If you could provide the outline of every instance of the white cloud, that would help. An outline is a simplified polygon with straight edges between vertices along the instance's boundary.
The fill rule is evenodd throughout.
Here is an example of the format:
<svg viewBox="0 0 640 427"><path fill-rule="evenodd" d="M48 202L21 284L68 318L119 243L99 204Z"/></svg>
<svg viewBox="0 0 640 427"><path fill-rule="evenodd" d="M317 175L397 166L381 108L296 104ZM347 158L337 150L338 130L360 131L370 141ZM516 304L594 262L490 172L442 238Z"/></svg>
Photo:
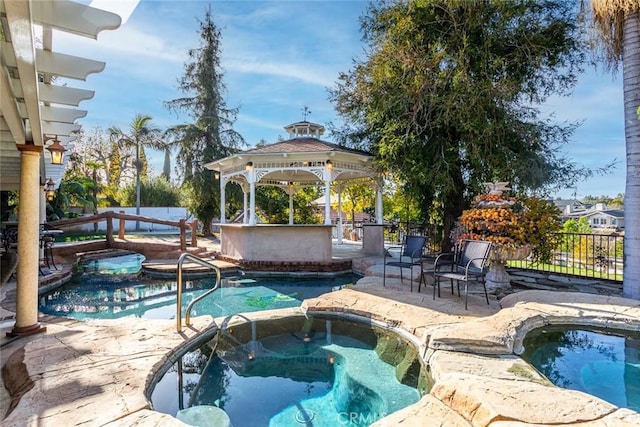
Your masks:
<svg viewBox="0 0 640 427"><path fill-rule="evenodd" d="M241 60L232 60L226 63L226 70L252 74L262 74L298 80L307 83L326 87L332 85L335 81L335 77L338 73L328 73L320 67L316 67L311 64L279 63L272 63Z"/></svg>
<svg viewBox="0 0 640 427"><path fill-rule="evenodd" d="M126 25L117 31L106 31L101 34L97 41L79 37L63 32L55 31L55 50L72 54L87 57L103 56L101 60L120 61L133 58L139 60L141 55L145 60L156 60L182 63L185 51L177 52L175 48L169 44L169 40L160 37Z"/></svg>

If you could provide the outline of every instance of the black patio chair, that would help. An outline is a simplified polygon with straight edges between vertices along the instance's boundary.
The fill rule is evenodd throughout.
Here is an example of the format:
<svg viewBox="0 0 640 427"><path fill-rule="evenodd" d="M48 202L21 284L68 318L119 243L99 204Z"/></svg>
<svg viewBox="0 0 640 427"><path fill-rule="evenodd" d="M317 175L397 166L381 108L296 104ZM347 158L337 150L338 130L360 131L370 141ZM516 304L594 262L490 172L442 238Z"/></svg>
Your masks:
<svg viewBox="0 0 640 427"><path fill-rule="evenodd" d="M6 251L17 251L18 243L18 230L17 226L6 227L3 233L3 243Z"/></svg>
<svg viewBox="0 0 640 427"><path fill-rule="evenodd" d="M383 286L386 286L386 270L387 266L396 267L400 267L400 272L401 284L403 281L403 269L408 268L410 271L410 280L411 278L410 289L412 293L413 281L413 268L416 266L421 266L422 255L428 239L424 236L406 236L402 246L393 246L386 249L384 254L383 277ZM394 248L400 248L401 250L398 258L393 257L392 253L387 249L392 249Z"/></svg>
<svg viewBox="0 0 640 427"><path fill-rule="evenodd" d="M4 251L0 256L0 286L2 286L8 282L13 276L14 278L18 262L18 257L17 252L13 251Z"/></svg>
<svg viewBox="0 0 640 427"><path fill-rule="evenodd" d="M43 251L44 260L43 260L48 269L52 267L57 270L53 254L53 248L55 241L55 239L52 234L48 234L47 231L53 230L54 228L47 224L40 224L40 245Z"/></svg>
<svg viewBox="0 0 640 427"><path fill-rule="evenodd" d="M465 290L465 310L468 309L468 288L469 282L480 282L483 286L487 304L489 304L488 295L485 282L485 275L492 244L491 242L479 240L464 240L456 252L442 254L437 257L433 268L434 290L433 299L435 299L436 289L440 298L440 278L450 279L453 294L453 281L457 282L458 296L460 296L460 282L464 282Z"/></svg>

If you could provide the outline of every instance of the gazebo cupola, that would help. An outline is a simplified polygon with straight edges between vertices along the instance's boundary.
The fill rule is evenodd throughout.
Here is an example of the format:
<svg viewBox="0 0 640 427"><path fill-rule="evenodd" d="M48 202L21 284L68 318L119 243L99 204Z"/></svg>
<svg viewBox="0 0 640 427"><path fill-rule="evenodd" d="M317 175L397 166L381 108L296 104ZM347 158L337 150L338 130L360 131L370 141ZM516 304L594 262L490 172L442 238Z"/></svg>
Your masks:
<svg viewBox="0 0 640 427"><path fill-rule="evenodd" d="M318 138L323 135L325 130L324 126L304 120L300 122L294 123L284 127L284 128L288 133L290 139L302 137L314 137Z"/></svg>

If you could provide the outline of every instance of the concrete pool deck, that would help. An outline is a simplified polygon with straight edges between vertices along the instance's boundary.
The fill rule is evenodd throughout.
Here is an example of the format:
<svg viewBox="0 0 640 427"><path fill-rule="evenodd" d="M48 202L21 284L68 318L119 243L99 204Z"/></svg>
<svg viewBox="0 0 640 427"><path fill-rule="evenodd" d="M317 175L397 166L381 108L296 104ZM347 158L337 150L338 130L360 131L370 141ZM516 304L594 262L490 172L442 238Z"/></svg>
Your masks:
<svg viewBox="0 0 640 427"><path fill-rule="evenodd" d="M463 301L443 289L441 298L432 299L431 285L420 293L408 291L408 284L392 278L383 289L379 271L379 259L363 257L353 261L369 273L354 286L305 301L302 307L247 314L250 319L273 318L302 313L328 312L355 315L383 322L411 337L429 364L435 384L431 391L417 403L376 422L375 426L471 426L579 425L584 426L640 426L640 414L614 406L587 394L555 387L515 355L527 330L548 324L563 323L640 330L640 302L619 297L571 292L537 291L517 292L487 306L482 297L470 295L469 310L465 312ZM174 426L185 425L171 416L152 411L146 393L155 380L153 373L172 363L182 347L199 334L212 331L226 319L193 318L193 325L177 334L174 320L152 320L126 319L82 322L43 315L40 321L48 326L45 333L5 343L0 354L5 386L11 391L1 398L3 416L11 406L12 411L2 422L2 426ZM11 325L3 325L2 335Z"/></svg>

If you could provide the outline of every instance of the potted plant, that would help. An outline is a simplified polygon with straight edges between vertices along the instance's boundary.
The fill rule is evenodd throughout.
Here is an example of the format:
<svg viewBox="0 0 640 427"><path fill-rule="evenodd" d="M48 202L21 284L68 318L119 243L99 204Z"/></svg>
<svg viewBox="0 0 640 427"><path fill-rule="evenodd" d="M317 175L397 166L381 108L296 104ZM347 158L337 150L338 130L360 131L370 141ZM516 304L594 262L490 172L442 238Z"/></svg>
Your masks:
<svg viewBox="0 0 640 427"><path fill-rule="evenodd" d="M510 278L504 267L509 260L529 258L534 261L543 262L550 262L558 242L558 233L561 229L560 211L554 204L536 197L518 197L504 195L510 189L505 182L486 184L488 192L475 197L470 209L464 211L459 220L459 226L455 231L454 240L477 239L490 241L494 243L489 271L486 277L487 289L494 293L510 290Z"/></svg>

